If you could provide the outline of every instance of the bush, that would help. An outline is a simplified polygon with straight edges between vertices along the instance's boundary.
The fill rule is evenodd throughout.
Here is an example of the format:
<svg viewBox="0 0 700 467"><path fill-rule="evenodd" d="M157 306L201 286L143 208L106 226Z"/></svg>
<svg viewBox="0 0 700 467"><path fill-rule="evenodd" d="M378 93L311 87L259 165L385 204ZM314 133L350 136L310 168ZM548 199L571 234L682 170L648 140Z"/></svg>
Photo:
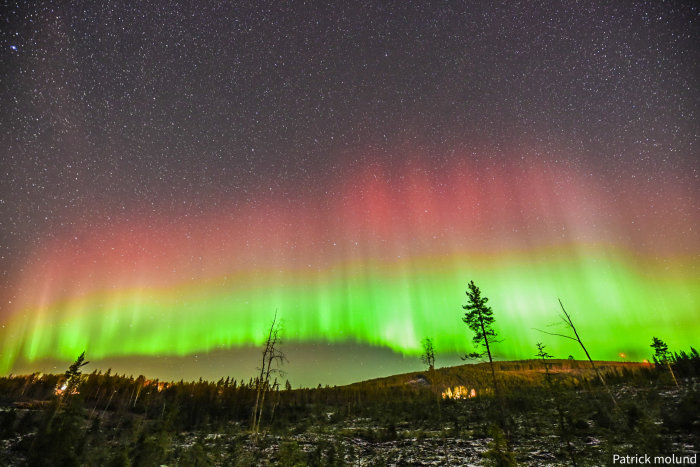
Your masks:
<svg viewBox="0 0 700 467"><path fill-rule="evenodd" d="M679 429L685 431L698 433L700 430L700 417L697 415L700 414L700 392L695 390L688 393L683 397L678 405L673 409L664 414L663 419L664 426L671 429Z"/></svg>
<svg viewBox="0 0 700 467"><path fill-rule="evenodd" d="M169 444L161 437L151 435L147 436L142 434L132 452L133 461L133 465L137 467L142 466L160 465L164 461L166 453L166 446Z"/></svg>
<svg viewBox="0 0 700 467"><path fill-rule="evenodd" d="M283 467L289 467L306 466L306 455L300 448L297 442L293 441L282 442L280 446L277 457L277 464Z"/></svg>
<svg viewBox="0 0 700 467"><path fill-rule="evenodd" d="M483 455L486 459L486 465L497 467L509 467L517 465L515 459L514 453L508 449L506 440L502 430L496 426L492 426L489 432L492 437L492 440L489 444L489 448Z"/></svg>

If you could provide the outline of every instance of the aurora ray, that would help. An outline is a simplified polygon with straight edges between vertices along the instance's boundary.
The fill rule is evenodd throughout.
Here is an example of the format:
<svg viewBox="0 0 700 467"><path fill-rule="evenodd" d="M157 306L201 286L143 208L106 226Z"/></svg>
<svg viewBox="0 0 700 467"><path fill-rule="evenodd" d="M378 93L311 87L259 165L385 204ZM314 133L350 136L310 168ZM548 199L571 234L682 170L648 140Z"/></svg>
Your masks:
<svg viewBox="0 0 700 467"><path fill-rule="evenodd" d="M686 349L700 333L700 221L698 171L700 27L693 2L472 2L341 2L300 7L292 2L179 2L166 9L160 1L60 2L10 0L0 14L0 302L0 372L57 371L83 351L99 369L119 359L126 373L148 359L149 376L216 378L249 369L228 367L249 357L276 309L285 322L285 341L298 350L299 368L312 384L335 382L320 366L347 368L356 380L417 368L420 339L432 337L440 364L458 363L472 340L461 319L466 284L472 279L491 300L502 342L495 351L499 358L531 358L540 339L556 357L581 356L570 344L534 330L557 322L559 297L573 315L596 359L648 358L652 334L664 340L673 351ZM314 368L322 348L335 356ZM216 357L216 372L196 356Z"/></svg>
<svg viewBox="0 0 700 467"><path fill-rule="evenodd" d="M556 321L558 297L570 307L599 359L617 359L620 353L636 359L646 358L650 330L687 347L696 333L700 280L691 274L696 265L694 258L666 253L663 259L614 241L629 214L623 201L600 198L601 188L574 171L531 163L526 171L511 165L480 179L472 174L485 172L479 166L450 166L437 178L418 166L408 166L390 176L379 163L355 171L353 183L336 179L334 194L316 201L272 199L263 205L216 212L196 219L127 221L77 235L61 247L50 243L37 257L21 288L25 291L4 333L2 371L9 371L18 357L30 361L57 356L66 360L85 349L95 358L142 355L183 355L261 343L272 310L279 309L288 339L300 342L362 342L411 355L419 352L421 338L432 335L439 353L458 353L468 350L469 340L459 318L464 286L469 279L476 279L492 300L505 341L498 347L502 358L528 358L542 334L535 330ZM608 221L608 232L588 228L612 216L621 218L618 224ZM573 352L566 342L551 342L551 349L563 354ZM672 225L656 224L654 235L671 234ZM593 209L592 203L606 203L608 212Z"/></svg>

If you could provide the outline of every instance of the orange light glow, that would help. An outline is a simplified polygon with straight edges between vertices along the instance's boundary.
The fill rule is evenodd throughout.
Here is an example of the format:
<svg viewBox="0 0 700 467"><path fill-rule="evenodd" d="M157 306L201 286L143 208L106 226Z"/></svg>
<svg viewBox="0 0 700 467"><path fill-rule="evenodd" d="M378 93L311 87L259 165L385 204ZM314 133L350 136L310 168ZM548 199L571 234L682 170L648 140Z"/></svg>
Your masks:
<svg viewBox="0 0 700 467"><path fill-rule="evenodd" d="M476 397L476 390L474 389L469 390L466 386L457 386L452 389L448 387L445 391L442 392L442 399L464 399Z"/></svg>

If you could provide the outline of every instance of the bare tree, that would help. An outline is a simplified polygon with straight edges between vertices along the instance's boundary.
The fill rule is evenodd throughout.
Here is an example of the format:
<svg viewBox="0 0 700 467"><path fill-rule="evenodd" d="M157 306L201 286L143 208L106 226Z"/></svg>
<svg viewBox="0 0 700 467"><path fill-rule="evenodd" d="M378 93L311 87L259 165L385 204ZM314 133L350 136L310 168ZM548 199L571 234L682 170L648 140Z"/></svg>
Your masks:
<svg viewBox="0 0 700 467"><path fill-rule="evenodd" d="M536 345L538 349L538 353L535 355L541 359L545 370L547 384L551 387L552 380L551 379L551 375L549 371L551 365L547 360L553 357L545 350L546 346L539 341Z"/></svg>
<svg viewBox="0 0 700 467"><path fill-rule="evenodd" d="M279 405L281 400L280 389L280 385L278 382L277 378L275 378L273 383L271 389L274 393L272 397L274 397L270 416L270 423L272 423L274 416L275 410Z"/></svg>
<svg viewBox="0 0 700 467"><path fill-rule="evenodd" d="M589 353L582 341L572 320L570 315L565 309L560 299L558 300L563 313L562 319L565 325L571 329L574 334L573 337L569 335L549 332L537 329L540 332L565 338L579 343L579 344L585 353L590 363L598 378L608 393L612 401L615 408L620 409L612 392L608 386L602 374L596 366Z"/></svg>
<svg viewBox="0 0 700 467"><path fill-rule="evenodd" d="M431 338L424 338L421 343L423 350L423 354L421 355L421 359L422 363L428 367L428 371L431 372L434 370L434 366L435 360L433 343Z"/></svg>
<svg viewBox="0 0 700 467"><path fill-rule="evenodd" d="M270 383L271 374L282 373L277 366L282 364L287 360L285 355L279 348L281 343L279 323L277 319L277 314L276 312L269 330L262 356L262 364L260 368L260 374L256 381L256 401L253 409L251 429L256 435L259 431L266 394L273 389Z"/></svg>

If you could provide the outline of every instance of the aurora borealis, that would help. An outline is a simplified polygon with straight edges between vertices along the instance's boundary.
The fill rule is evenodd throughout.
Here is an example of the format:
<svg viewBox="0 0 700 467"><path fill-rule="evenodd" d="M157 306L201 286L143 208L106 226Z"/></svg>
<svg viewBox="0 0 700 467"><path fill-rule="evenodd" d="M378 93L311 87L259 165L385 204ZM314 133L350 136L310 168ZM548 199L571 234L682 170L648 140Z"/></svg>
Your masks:
<svg viewBox="0 0 700 467"><path fill-rule="evenodd" d="M307 349L289 369L292 382L333 384L399 371L399 367L379 367L372 354L390 351L416 361L423 337L434 339L440 366L471 350L471 337L461 319L466 283L473 279L491 300L502 341L496 348L499 359L531 358L539 340L557 357L580 356L576 347L533 329L555 329L560 297L597 359L648 359L651 336L660 336L676 350L695 345L700 329L700 305L697 120L698 9L687 5L632 2L624 7L592 2L574 7L534 2L486 7L402 3L327 10L307 5L180 4L168 10L146 1L133 10L118 2L103 6L71 2L61 7L32 2L5 9L8 28L2 32L2 196L2 262L0 372L40 369L46 360L68 362L85 349L91 361L121 359L123 372L141 358L167 358L167 368L152 367L156 377L226 376L191 362L192 355L227 355L235 369L242 352L260 343L276 309L283 321L285 343ZM340 358L358 360L359 366L342 376L332 371ZM303 376L320 368L329 368L326 382ZM318 354L335 346L343 351L329 360Z"/></svg>

